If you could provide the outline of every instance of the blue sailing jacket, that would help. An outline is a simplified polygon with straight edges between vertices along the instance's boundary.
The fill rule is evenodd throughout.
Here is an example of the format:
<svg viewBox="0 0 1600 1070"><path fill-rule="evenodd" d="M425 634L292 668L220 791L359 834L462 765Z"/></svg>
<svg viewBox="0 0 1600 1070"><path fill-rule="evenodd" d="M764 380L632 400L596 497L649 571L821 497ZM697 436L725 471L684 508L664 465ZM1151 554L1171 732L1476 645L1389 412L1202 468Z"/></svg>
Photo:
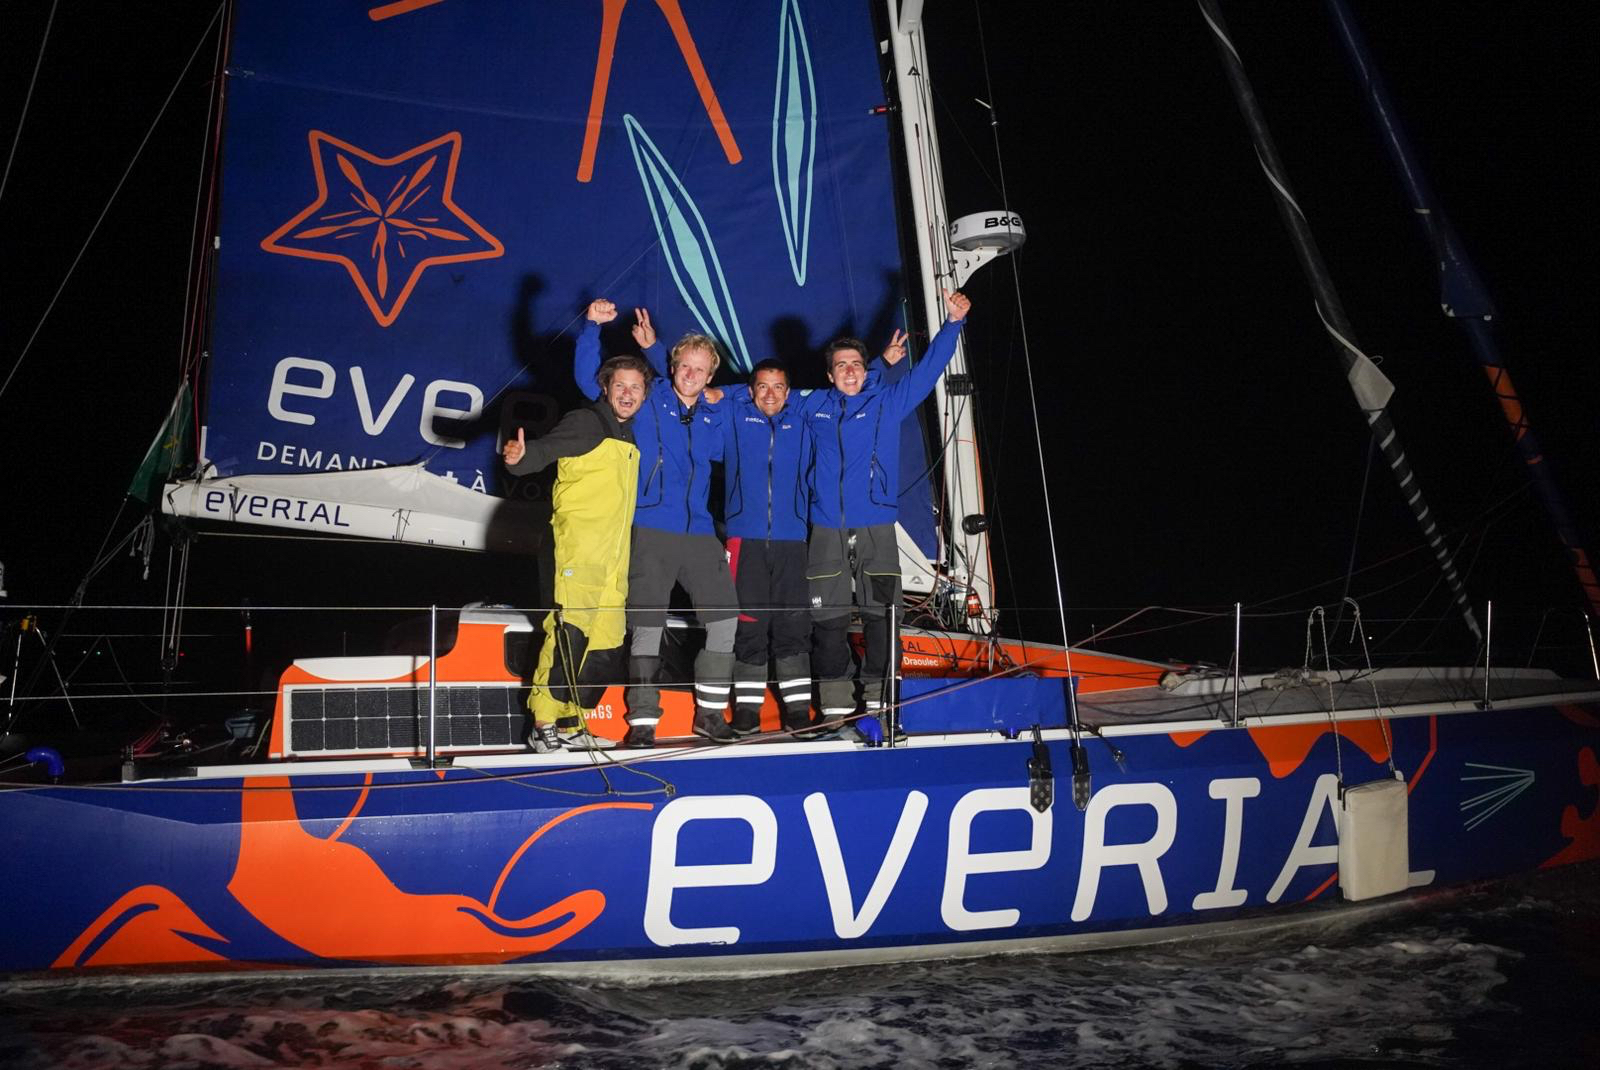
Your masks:
<svg viewBox="0 0 1600 1070"><path fill-rule="evenodd" d="M963 321L947 322L935 335L927 351L909 374L899 381L849 397L832 388L816 391L803 400L812 456L810 479L810 524L815 528L864 527L895 522L898 516L900 424L929 395L954 354Z"/></svg>
<svg viewBox="0 0 1600 1070"><path fill-rule="evenodd" d="M666 378L657 380L632 422L635 446L639 449L638 495L633 524L677 533L715 534L715 528L707 507L710 487L711 463L723 459L723 431L720 411L703 402L685 407ZM574 375L581 390L594 401L601 395L596 378L601 361L599 325L587 320L575 346ZM663 371L666 363L656 355L651 363Z"/></svg>
<svg viewBox="0 0 1600 1070"><path fill-rule="evenodd" d="M809 446L805 441L805 414L794 402L806 400L794 391L789 404L770 418L756 406L746 384L725 387L725 397L718 407L723 418L725 479L724 520L728 536L755 539L804 541L807 537L807 489L801 478Z"/></svg>
<svg viewBox="0 0 1600 1070"><path fill-rule="evenodd" d="M715 408L721 412L724 431L724 525L728 536L755 539L804 541L808 538L810 444L806 432L807 419L815 408L826 403L826 391L791 392L784 408L770 419L755 403L748 384L738 383L724 387L724 398ZM866 377L864 392L877 391L881 382L902 377L908 363L880 367L875 364ZM645 351L655 368L666 367L659 343Z"/></svg>

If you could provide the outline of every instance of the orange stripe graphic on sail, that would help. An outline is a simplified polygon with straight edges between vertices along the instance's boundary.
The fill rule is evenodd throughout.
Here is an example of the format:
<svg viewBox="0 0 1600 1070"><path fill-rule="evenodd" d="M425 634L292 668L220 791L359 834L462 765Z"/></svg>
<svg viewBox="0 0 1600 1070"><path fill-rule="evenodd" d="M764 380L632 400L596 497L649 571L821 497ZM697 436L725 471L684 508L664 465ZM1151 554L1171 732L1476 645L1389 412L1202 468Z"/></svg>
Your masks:
<svg viewBox="0 0 1600 1070"><path fill-rule="evenodd" d="M372 21L380 21L408 13L442 2L444 0L395 0L395 2L384 4L369 10L368 15Z"/></svg>
<svg viewBox="0 0 1600 1070"><path fill-rule="evenodd" d="M590 104L585 126L585 134L577 175L578 182L589 182L592 176L622 12L629 0L603 0L601 33ZM742 153L737 144L677 0L655 0L667 21L729 164L741 163Z"/></svg>

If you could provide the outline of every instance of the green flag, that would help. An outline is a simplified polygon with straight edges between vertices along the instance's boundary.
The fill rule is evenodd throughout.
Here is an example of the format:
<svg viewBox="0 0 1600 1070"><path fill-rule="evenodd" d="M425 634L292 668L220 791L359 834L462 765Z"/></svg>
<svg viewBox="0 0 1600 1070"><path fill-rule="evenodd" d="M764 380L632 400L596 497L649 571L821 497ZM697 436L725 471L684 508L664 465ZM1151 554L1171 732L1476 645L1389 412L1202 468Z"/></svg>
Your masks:
<svg viewBox="0 0 1600 1070"><path fill-rule="evenodd" d="M128 494L148 504L156 500L166 479L188 458L190 451L192 409L189 386L186 380L181 386L162 426L149 447L130 484Z"/></svg>

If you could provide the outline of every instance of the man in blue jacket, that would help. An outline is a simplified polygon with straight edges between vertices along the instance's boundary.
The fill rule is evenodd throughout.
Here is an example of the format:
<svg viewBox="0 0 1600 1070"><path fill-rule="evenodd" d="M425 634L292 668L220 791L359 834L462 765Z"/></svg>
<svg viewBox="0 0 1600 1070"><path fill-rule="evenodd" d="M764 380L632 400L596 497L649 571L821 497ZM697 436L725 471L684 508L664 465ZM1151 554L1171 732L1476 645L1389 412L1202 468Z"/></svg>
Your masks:
<svg viewBox="0 0 1600 1070"><path fill-rule="evenodd" d="M819 679L823 723L839 721L855 711L847 632L852 601L862 614L866 649L861 678L866 701L874 708L885 701L893 667L885 614L899 606L900 566L895 527L898 515L900 425L932 391L952 357L971 301L959 292L944 292L947 320L909 375L891 385L869 389L866 346L853 339L839 339L824 352L831 389L815 392L807 401L821 397L820 403L808 405L807 427L813 453L807 574L814 624L812 668Z"/></svg>
<svg viewBox="0 0 1600 1070"><path fill-rule="evenodd" d="M808 470L810 446L804 435L809 414L827 401L825 391L791 395L787 370L780 360L758 362L745 383L707 390L705 397L724 410L724 521L729 558L741 607L735 643L733 730L742 735L758 733L770 659L776 674L784 729L792 732L809 726L811 678L811 620L806 572L809 501ZM883 356L886 364L893 367L905 356L904 335L898 330ZM863 390L876 390L880 379L874 368ZM663 366L657 347L645 349L655 365ZM648 313L636 310L648 332Z"/></svg>
<svg viewBox="0 0 1600 1070"><path fill-rule="evenodd" d="M811 620L807 608L806 551L808 499L802 471L805 456L804 412L791 404L787 369L778 360L766 360L756 364L746 384L729 387L720 407L723 411L725 480L724 515L729 559L741 608L735 641L733 730L742 735L760 732L760 710L767 687L769 657L773 662L782 704L782 726L791 732L809 725Z"/></svg>
<svg viewBox="0 0 1600 1070"><path fill-rule="evenodd" d="M627 598L628 622L633 631L626 702L629 729L623 746L653 747L661 710L657 680L667 607L674 583L683 585L706 632L706 642L695 663L696 712L692 731L720 743L737 739L724 718L730 692L738 602L727 561L707 508L711 462L723 458L723 434L720 415L700 398L719 360L712 338L692 333L679 341L671 350L667 379L657 382L634 418L633 440L639 451L637 501L633 520ZM617 309L610 300L593 301L576 347L574 374L579 387L594 400L594 375L600 364L599 325L616 319ZM648 349L654 347L654 332L645 341L636 325L635 336Z"/></svg>

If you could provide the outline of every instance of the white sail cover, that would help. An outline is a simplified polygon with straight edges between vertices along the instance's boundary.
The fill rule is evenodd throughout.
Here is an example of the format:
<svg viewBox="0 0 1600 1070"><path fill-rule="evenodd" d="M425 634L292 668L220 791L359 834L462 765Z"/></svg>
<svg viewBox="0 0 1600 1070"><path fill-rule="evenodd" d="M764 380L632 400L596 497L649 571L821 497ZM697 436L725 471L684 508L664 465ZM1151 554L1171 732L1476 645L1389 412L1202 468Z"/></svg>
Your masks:
<svg viewBox="0 0 1600 1070"><path fill-rule="evenodd" d="M548 535L549 506L484 495L416 465L343 472L243 475L166 485L163 497L164 511L172 515L229 522L241 522L322 535L342 535L466 549L532 553Z"/></svg>

